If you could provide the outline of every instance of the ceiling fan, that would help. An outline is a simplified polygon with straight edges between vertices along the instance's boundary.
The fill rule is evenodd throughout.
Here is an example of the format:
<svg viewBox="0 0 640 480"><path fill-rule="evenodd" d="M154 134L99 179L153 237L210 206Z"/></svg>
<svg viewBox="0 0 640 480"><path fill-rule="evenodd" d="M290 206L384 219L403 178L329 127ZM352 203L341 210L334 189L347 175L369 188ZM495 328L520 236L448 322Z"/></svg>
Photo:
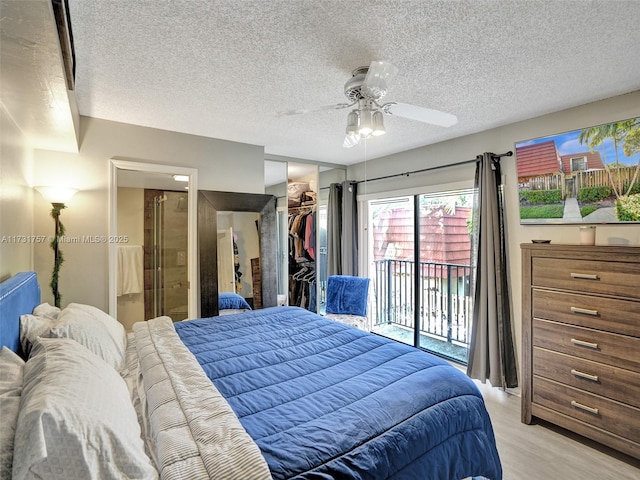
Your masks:
<svg viewBox="0 0 640 480"><path fill-rule="evenodd" d="M352 72L352 77L345 83L344 92L349 102L303 109L290 110L277 113L280 115L293 115L325 110L342 109L354 107L347 117L346 135L343 146L349 148L358 144L361 138L368 138L372 136L379 136L386 133L383 120L383 114L401 117L443 127L449 127L455 125L458 121L455 115L436 110L403 103L394 102L380 103L387 92L387 86L391 79L397 74L398 70L393 64L385 61L373 61L370 66L359 67Z"/></svg>

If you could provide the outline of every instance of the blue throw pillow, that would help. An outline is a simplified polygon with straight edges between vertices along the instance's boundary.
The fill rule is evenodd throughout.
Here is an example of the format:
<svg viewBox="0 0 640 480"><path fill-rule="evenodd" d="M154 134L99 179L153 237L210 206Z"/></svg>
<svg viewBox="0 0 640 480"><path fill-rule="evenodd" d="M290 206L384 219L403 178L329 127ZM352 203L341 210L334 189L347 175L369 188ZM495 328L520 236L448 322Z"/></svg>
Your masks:
<svg viewBox="0 0 640 480"><path fill-rule="evenodd" d="M242 309L251 310L250 306L243 297L235 293L219 293L219 310L228 309Z"/></svg>

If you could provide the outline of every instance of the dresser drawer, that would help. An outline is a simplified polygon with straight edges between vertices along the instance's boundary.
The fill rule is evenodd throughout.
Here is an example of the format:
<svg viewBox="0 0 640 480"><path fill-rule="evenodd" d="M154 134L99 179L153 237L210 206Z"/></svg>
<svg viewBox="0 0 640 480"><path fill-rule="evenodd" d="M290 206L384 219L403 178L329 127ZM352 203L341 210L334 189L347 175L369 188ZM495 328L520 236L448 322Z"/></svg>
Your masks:
<svg viewBox="0 0 640 480"><path fill-rule="evenodd" d="M634 263L612 262L593 260L565 259L557 258L537 257L532 260L532 286L536 286L569 290L586 293L595 293L640 299L640 264Z"/></svg>
<svg viewBox="0 0 640 480"><path fill-rule="evenodd" d="M569 325L547 320L533 319L533 346L543 348L634 371L640 373L640 338L604 332L587 328Z"/></svg>
<svg viewBox="0 0 640 480"><path fill-rule="evenodd" d="M640 408L640 373L611 366L536 347L533 350L533 373L538 376L546 378Z"/></svg>
<svg viewBox="0 0 640 480"><path fill-rule="evenodd" d="M533 402L577 419L594 426L613 433L636 442L640 439L640 409L611 400L571 387L549 380L534 376L533 381Z"/></svg>
<svg viewBox="0 0 640 480"><path fill-rule="evenodd" d="M533 317L551 320L623 334L640 337L640 302L560 292L534 288L532 292ZM640 285L636 288L640 290Z"/></svg>

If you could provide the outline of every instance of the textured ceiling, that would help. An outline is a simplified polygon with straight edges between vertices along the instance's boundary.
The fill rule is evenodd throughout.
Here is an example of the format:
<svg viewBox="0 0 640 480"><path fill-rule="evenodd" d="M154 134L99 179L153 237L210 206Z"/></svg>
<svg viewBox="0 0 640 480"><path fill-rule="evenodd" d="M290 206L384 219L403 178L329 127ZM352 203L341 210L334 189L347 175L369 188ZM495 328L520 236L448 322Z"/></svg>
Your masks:
<svg viewBox="0 0 640 480"><path fill-rule="evenodd" d="M267 156L285 156L347 165L496 127L640 89L640 0L558 1L514 0L436 1L425 0L363 1L335 0L174 0L69 0L76 53L76 92L80 114L88 116L264 146ZM373 60L388 60L400 69L384 101L397 101L450 112L458 116L459 124L447 129L396 117L385 117L387 134L350 149L342 148L347 110L324 111L277 118L277 111L346 102L342 87L356 67L369 64Z"/></svg>

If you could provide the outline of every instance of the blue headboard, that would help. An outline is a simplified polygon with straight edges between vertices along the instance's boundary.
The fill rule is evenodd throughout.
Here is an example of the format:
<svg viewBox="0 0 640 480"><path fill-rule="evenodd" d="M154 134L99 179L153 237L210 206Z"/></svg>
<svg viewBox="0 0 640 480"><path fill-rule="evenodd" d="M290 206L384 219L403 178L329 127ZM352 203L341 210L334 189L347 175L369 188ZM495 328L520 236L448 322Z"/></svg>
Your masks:
<svg viewBox="0 0 640 480"><path fill-rule="evenodd" d="M20 315L27 313L32 313L33 309L40 304L41 293L35 272L21 272L6 280L0 284L0 348L5 345L12 350L21 355L22 355L19 338L20 322Z"/></svg>

